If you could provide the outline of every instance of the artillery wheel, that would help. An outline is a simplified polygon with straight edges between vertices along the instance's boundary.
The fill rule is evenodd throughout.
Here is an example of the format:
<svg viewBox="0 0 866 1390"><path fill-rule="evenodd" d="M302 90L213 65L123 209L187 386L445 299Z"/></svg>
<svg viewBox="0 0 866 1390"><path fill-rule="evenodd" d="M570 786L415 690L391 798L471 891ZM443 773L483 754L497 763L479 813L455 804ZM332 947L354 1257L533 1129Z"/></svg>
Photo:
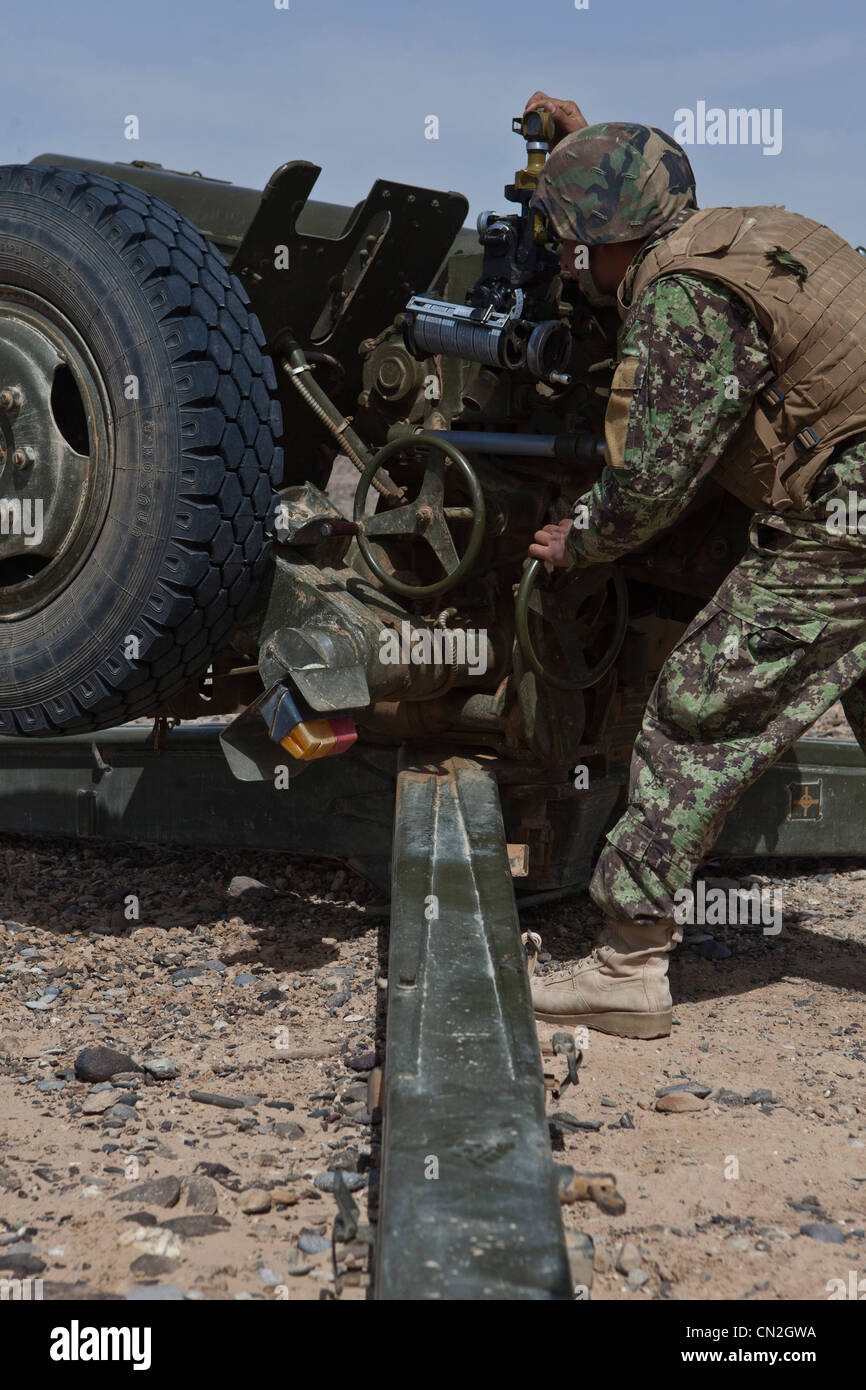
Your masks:
<svg viewBox="0 0 866 1390"><path fill-rule="evenodd" d="M195 226L157 198L110 178L66 168L0 167L0 734L36 736L95 729L157 709L202 672L229 636L262 575L270 542L265 530L282 464L274 371L244 289Z"/></svg>

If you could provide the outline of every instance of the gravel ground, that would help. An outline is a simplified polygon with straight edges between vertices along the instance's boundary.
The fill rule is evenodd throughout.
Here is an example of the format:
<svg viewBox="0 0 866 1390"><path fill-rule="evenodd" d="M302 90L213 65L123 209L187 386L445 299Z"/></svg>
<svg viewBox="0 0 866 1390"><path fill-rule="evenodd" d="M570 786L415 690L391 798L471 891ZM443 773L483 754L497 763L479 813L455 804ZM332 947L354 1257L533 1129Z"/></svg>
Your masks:
<svg viewBox="0 0 866 1390"><path fill-rule="evenodd" d="M0 835L0 1095L0 1277L41 1277L45 1297L106 1298L302 1299L367 1297L367 1248L340 1244L337 1289L330 1263L334 1172L342 1169L366 1224L376 1213L377 1057L381 1057L383 910L370 887L333 863L274 855L36 841ZM586 1202L564 1208L576 1285L592 1285L592 1299L824 1299L829 1281L866 1273L866 1026L863 1015L866 872L862 862L760 861L708 865L705 877L781 890L784 913L782 933L767 937L756 927L696 929L671 962L676 1022L671 1039L639 1043L590 1034L576 1087L549 1098L556 1158L581 1170L613 1172L628 1209L610 1217ZM585 893L550 909L525 909L522 926L542 932L550 969L589 948L597 919ZM692 1091L670 1111L657 1110L658 1091L692 1083ZM851 735L838 707L815 730L827 736ZM565 1064L547 1056L545 1070L561 1082ZM556 1031L540 1024L542 1045Z"/></svg>
<svg viewBox="0 0 866 1390"><path fill-rule="evenodd" d="M373 890L329 861L287 862L285 857L27 841L0 836L6 871L0 899L0 1273L42 1277L45 1297L143 1296L165 1297L311 1299L333 1292L330 1234L336 1210L332 1174L341 1169L367 1222L377 1180L370 1151L376 1123L375 1029L380 915L366 911ZM338 1246L341 1297L365 1298L367 1247ZM128 1057L95 1057L93 1048L109 1048Z"/></svg>

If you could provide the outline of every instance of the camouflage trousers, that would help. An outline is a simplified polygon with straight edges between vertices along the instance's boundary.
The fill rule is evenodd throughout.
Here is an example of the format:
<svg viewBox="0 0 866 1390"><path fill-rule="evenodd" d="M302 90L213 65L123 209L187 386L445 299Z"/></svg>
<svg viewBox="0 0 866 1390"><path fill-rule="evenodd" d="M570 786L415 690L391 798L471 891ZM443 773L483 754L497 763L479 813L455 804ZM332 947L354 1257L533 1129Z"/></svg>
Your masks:
<svg viewBox="0 0 866 1390"><path fill-rule="evenodd" d="M607 915L645 921L673 916L673 895L687 886L721 831L726 815L744 791L840 697L854 732L866 752L866 541L853 536L844 544L813 526L807 535L774 529L771 515L753 518L748 551L707 605L696 616L666 660L650 698L633 752L627 810L606 838L589 890L594 903Z"/></svg>

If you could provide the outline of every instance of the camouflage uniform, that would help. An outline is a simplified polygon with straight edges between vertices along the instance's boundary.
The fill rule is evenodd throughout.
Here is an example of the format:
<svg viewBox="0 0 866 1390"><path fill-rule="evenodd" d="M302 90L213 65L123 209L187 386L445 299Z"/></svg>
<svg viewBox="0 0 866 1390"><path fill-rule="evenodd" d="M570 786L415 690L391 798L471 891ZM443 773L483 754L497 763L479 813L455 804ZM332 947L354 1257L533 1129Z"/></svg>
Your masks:
<svg viewBox="0 0 866 1390"><path fill-rule="evenodd" d="M866 493L866 438L840 445L815 482L808 514L764 512L753 517L748 551L669 654L647 706L633 754L627 810L608 836L591 881L591 898L608 917L642 922L671 920L674 893L688 885L739 796L840 697L854 731L866 751L866 536L827 532L827 503ZM692 501L748 412L754 395L775 376L764 333L743 300L719 283L683 274L665 276L649 285L629 313L620 344L621 355L637 355L645 365L629 410L624 467L608 468L581 501L588 509L588 526L569 532L568 549L581 561L608 562L632 551L675 521ZM551 185L598 206L611 216L596 240L626 240L640 235L633 202L623 210L621 178L614 179L612 210L600 166L589 173L598 180L587 193L587 162L569 168L559 146L549 162L538 202L551 215ZM593 244L593 226L566 204L569 228L558 211L560 234ZM681 190L679 207L649 229L666 235L690 213ZM736 400L725 386L732 376L738 382Z"/></svg>

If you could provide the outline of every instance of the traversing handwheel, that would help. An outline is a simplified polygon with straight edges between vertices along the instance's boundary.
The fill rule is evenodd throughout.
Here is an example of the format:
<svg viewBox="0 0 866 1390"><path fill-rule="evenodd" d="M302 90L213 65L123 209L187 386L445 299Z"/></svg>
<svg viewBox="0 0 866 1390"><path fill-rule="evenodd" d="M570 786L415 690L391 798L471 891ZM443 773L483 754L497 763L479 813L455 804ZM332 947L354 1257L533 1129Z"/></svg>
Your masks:
<svg viewBox="0 0 866 1390"><path fill-rule="evenodd" d="M537 588L538 579L544 572L543 562L534 558L524 571L515 601L515 628L518 644L528 666L540 679L562 690L579 691L597 684L610 669L620 652L625 636L628 619L628 602L626 581L623 574L610 565L598 565L576 570L573 578L560 589L545 592ZM590 600L597 597L600 589L612 585L615 603L613 630L609 644L600 658L590 668L578 633L579 610ZM544 666L535 651L529 629L529 612L535 613L550 625L572 676L559 675Z"/></svg>
<svg viewBox="0 0 866 1390"><path fill-rule="evenodd" d="M485 529L485 507L482 489L474 470L463 454L453 445L430 434L420 434L406 439L392 440L371 459L360 478L355 495L353 517L359 528L357 543L366 564L386 588L405 597L417 598L438 594L460 582L470 570L479 552ZM418 446L428 449L433 455L427 464L416 499L368 517L364 517L364 507L373 476L397 454ZM441 579L425 585L413 585L396 578L377 560L371 540L386 542L413 536L426 540L445 572ZM446 462L449 458L459 471L471 498L469 507L446 506L444 502ZM464 554L459 557L449 523L472 520L472 527Z"/></svg>

